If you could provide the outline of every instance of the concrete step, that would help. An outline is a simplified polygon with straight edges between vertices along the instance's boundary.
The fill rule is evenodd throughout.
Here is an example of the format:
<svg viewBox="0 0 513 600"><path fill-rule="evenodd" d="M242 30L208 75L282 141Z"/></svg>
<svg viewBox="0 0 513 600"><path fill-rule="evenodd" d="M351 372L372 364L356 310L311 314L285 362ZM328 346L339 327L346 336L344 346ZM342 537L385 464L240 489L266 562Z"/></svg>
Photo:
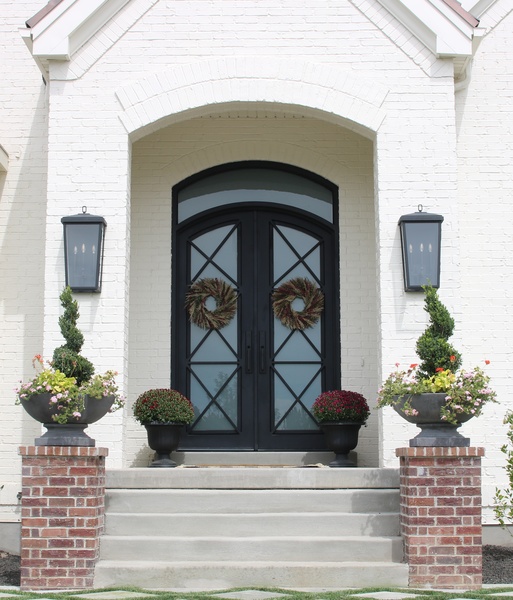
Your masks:
<svg viewBox="0 0 513 600"><path fill-rule="evenodd" d="M225 562L209 561L198 564L197 562L171 561L153 561L150 568L146 561L100 561L96 567L94 587L99 588L119 585L134 586L150 589L182 588L186 591L195 589L208 590L219 590L236 587L323 588L403 587L408 586L408 565L388 562L336 562L328 563L256 561L252 562ZM168 555L180 556L180 546L168 548Z"/></svg>
<svg viewBox="0 0 513 600"><path fill-rule="evenodd" d="M163 556L178 557L183 561L197 561L199 565L208 560L249 562L258 561L307 561L314 562L357 561L374 562L384 561L399 562L402 558L402 542L400 538L360 536L290 536L272 537L268 536L226 537L205 535L196 537L166 536L155 537L141 536L106 536L102 539L100 555L100 560L152 561L161 560Z"/></svg>
<svg viewBox="0 0 513 600"><path fill-rule="evenodd" d="M94 586L131 585L149 588L217 589L252 586L279 587L326 587L407 586L408 566L402 563L403 551L399 528L399 479L397 469L345 469L286 467L261 467L242 468L238 466L192 467L185 466L172 469L132 469L107 472L106 517L106 533L101 540L99 561L96 567Z"/></svg>
<svg viewBox="0 0 513 600"><path fill-rule="evenodd" d="M399 515L395 513L343 513L339 512L323 513L289 512L285 513L231 514L215 513L209 514L181 513L178 520L174 514L138 513L135 519L133 513L115 513L109 512L106 516L105 534L111 536L131 535L138 536L200 536L206 533L212 536L235 536L244 537L258 535L275 537L282 536L332 535L337 536L399 536Z"/></svg>
<svg viewBox="0 0 513 600"><path fill-rule="evenodd" d="M222 513L231 514L264 512L268 513L309 512L313 509L318 512L399 513L399 489L300 489L253 489L249 494L247 489L192 489L188 490L170 489L109 489L106 498L106 510L110 513L146 513L150 512L175 514L188 513Z"/></svg>
<svg viewBox="0 0 513 600"><path fill-rule="evenodd" d="M136 468L107 470L106 477L106 488L111 489L222 489L319 489L396 489L400 486L398 469L358 468L343 468L333 469L328 467L318 468L274 467L211 467L178 467L171 469Z"/></svg>

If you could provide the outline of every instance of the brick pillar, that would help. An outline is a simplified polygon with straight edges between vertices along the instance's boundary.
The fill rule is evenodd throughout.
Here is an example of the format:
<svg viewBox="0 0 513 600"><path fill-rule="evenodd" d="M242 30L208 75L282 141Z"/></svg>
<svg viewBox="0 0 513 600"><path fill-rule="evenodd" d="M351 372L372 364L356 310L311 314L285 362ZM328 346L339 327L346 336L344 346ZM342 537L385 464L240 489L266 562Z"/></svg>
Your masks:
<svg viewBox="0 0 513 600"><path fill-rule="evenodd" d="M93 587L94 568L99 555L99 540L104 525L105 461L108 452L106 448L56 446L22 446L19 451L22 457L22 520L21 543L21 590L68 589L83 589Z"/></svg>
<svg viewBox="0 0 513 600"><path fill-rule="evenodd" d="M411 447L397 449L396 454L400 459L401 525L406 561L409 565L409 586L417 588L462 589L468 590L480 589L482 585L482 535L481 512L481 458L484 454L484 448L468 447Z"/></svg>

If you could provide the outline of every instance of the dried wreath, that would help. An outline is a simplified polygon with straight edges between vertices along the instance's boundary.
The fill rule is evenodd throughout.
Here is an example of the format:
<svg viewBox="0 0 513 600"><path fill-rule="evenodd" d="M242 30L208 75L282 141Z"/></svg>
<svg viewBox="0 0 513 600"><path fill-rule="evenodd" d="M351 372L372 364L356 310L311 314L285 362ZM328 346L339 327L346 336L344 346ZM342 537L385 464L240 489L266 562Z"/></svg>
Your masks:
<svg viewBox="0 0 513 600"><path fill-rule="evenodd" d="M274 314L285 326L293 330L301 330L312 327L319 319L324 307L324 296L320 289L309 279L297 277L290 280L284 283L275 290L272 296ZM292 302L298 298L304 301L304 307L302 311L297 311L292 308Z"/></svg>
<svg viewBox="0 0 513 600"><path fill-rule="evenodd" d="M199 280L191 285L186 296L185 306L190 318L191 322L204 329L220 329L228 324L234 316L236 311L237 298L237 294L234 288L225 281L215 278L205 278ZM210 296L216 301L216 308L212 311L208 310L206 306L206 301Z"/></svg>

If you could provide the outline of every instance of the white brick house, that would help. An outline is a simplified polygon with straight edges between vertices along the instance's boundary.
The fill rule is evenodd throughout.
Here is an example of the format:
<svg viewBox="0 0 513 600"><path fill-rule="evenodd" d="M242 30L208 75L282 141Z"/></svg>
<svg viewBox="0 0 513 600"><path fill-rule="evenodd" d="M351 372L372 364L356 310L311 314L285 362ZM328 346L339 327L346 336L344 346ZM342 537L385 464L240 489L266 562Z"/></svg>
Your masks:
<svg viewBox="0 0 513 600"><path fill-rule="evenodd" d="M501 420L508 408L513 329L510 276L513 271L513 238L510 205L513 182L513 2L509 0L223 0L55 0L2 2L0 47L3 78L0 88L1 367L0 523L19 521L20 460L16 449L39 434L39 426L14 403L13 387L32 374L31 359L38 352L49 358L61 339L58 326L59 294L64 284L64 253L61 217L86 209L107 219L102 293L77 295L81 311L80 327L86 338L83 353L101 370L116 368L128 401L126 411L110 415L89 429L99 445L110 448L109 465L126 468L147 465L146 432L132 419L130 406L141 391L181 381L180 292L192 275L183 271L195 260L182 260L193 231L177 217L178 201L194 196L193 186L201 181L214 189L219 179L238 173L250 179L256 169L266 168L265 177L276 175L276 189L313 181L312 199L327 193L332 203L328 239L333 249L328 260L333 299L330 343L333 347L330 381L365 394L372 405L382 379L396 363L413 362L415 342L425 326L422 294L404 292L398 219L423 204L425 210L443 215L440 296L457 321L453 342L462 352L465 366L491 359L489 371L501 402L463 428L473 445L486 447L483 487L486 524L494 524L491 506L496 485L505 484L501 447L507 434ZM395 448L406 445L415 430L390 410L374 412L359 438L359 465L396 467ZM239 211L251 217L250 230L264 231L283 216L280 206L267 206L265 215L249 201ZM274 263L265 251L267 242L241 238L240 253L262 269ZM278 449L258 437L263 421L234 450ZM256 376L245 385L256 391L246 418L251 424L264 394ZM294 217L314 228L321 200ZM197 218L193 225L211 232L218 214L209 214L209 220ZM250 292L257 308L262 298L260 281L252 281ZM281 232L300 226L284 219ZM258 323L252 337L255 352L260 329Z"/></svg>

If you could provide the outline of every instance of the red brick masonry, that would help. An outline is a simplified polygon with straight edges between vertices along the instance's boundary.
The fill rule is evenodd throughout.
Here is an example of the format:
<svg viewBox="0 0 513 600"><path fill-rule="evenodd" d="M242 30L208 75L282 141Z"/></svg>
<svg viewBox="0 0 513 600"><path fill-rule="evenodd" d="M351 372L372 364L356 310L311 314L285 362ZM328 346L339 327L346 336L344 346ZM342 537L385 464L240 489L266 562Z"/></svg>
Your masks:
<svg viewBox="0 0 513 600"><path fill-rule="evenodd" d="M19 451L22 457L22 522L21 545L21 590L80 589L93 587L94 568L99 555L99 542L104 523L105 459L109 452L106 448L84 447L35 446L22 446Z"/></svg>
<svg viewBox="0 0 513 600"><path fill-rule="evenodd" d="M405 550L405 558L409 566L409 587L473 590L482 588L482 535L481 512L481 458L484 454L484 448L470 447L410 447L397 449L396 454L400 459L401 517L401 529Z"/></svg>

